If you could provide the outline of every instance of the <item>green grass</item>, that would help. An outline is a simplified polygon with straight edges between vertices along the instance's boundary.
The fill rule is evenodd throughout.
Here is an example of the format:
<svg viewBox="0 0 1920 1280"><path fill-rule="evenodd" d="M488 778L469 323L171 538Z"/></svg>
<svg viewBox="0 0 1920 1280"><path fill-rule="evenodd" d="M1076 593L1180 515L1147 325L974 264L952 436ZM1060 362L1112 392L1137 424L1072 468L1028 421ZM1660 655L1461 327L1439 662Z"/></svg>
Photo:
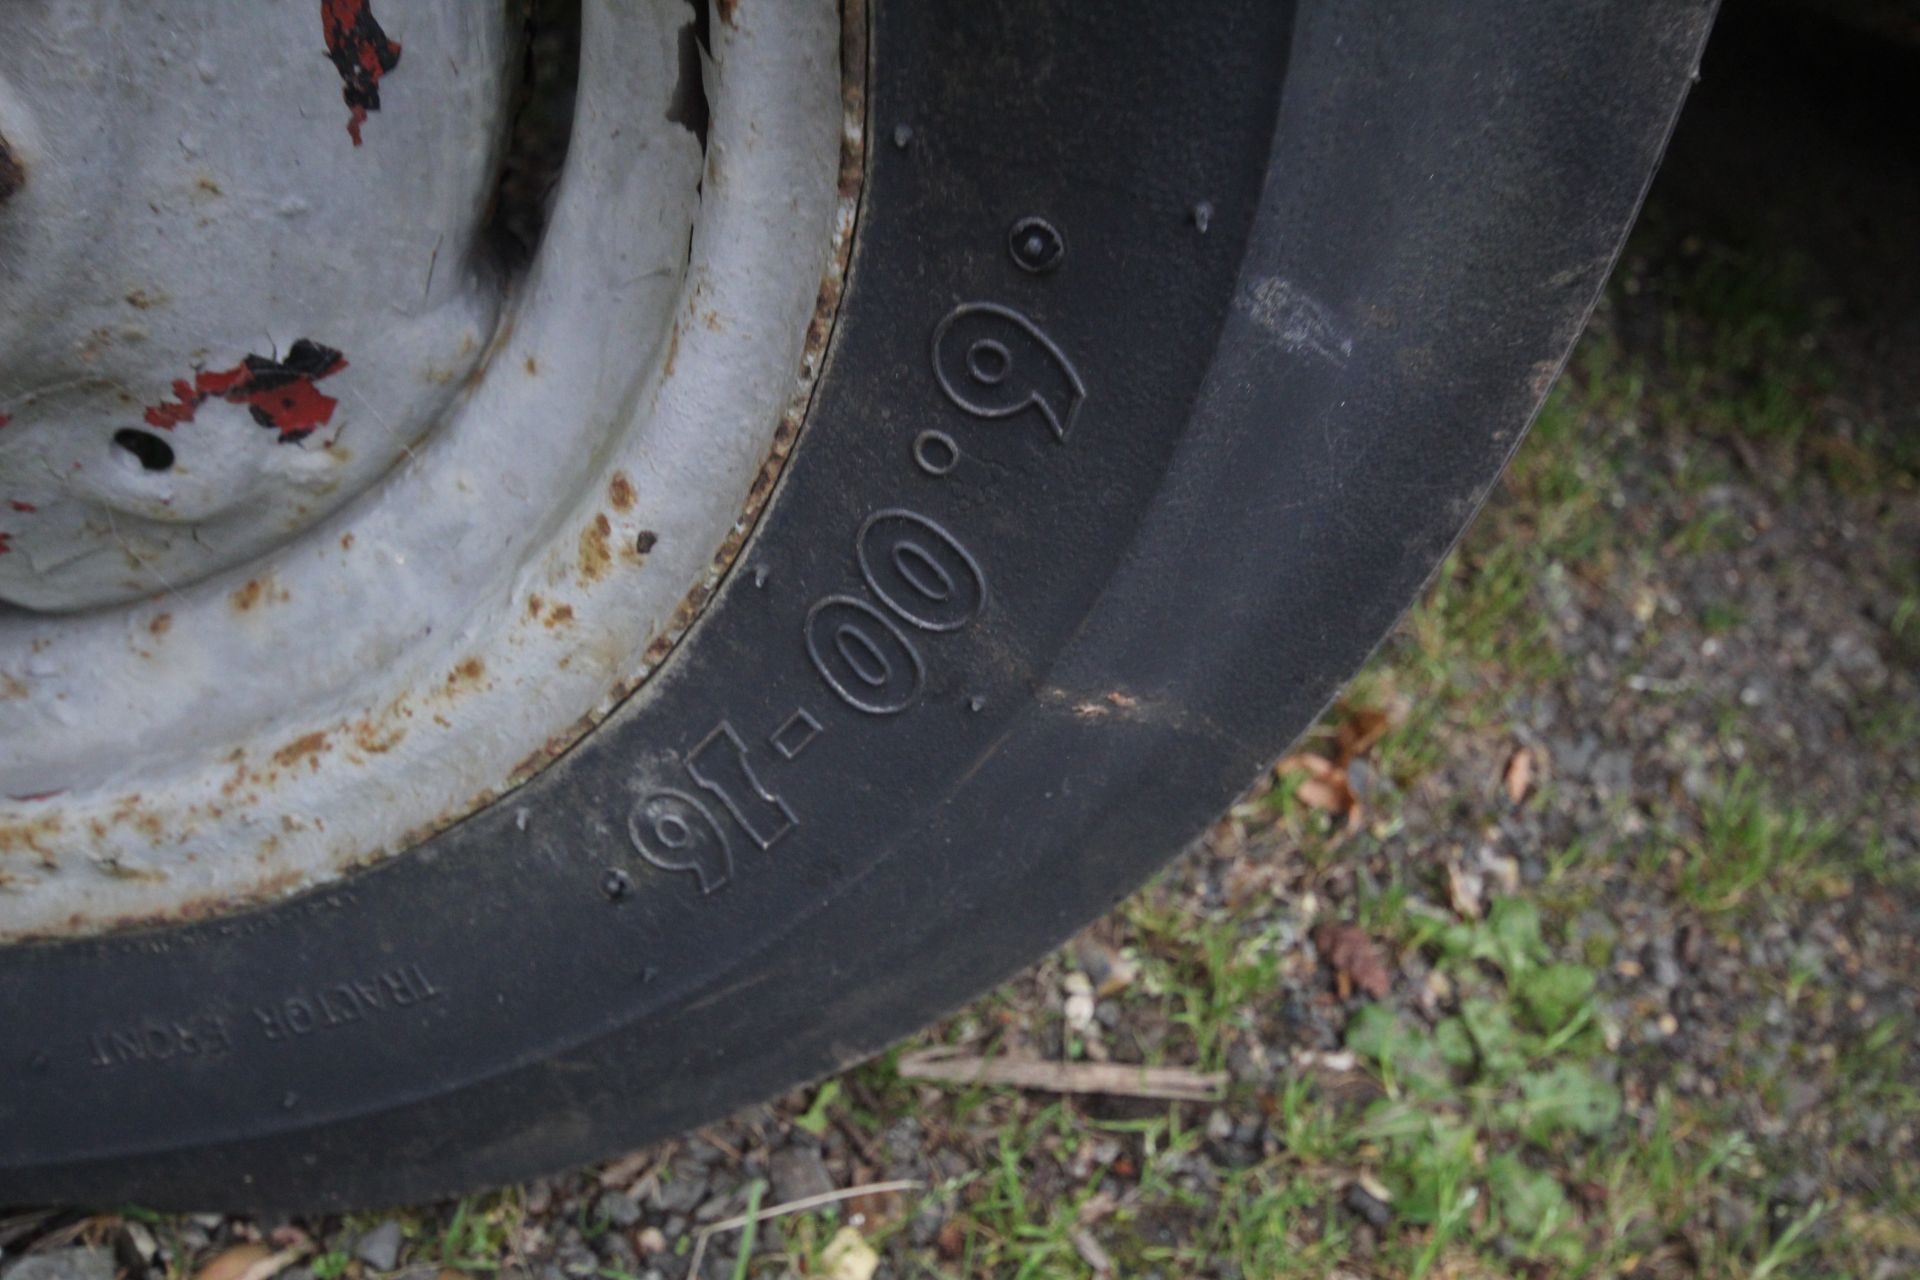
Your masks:
<svg viewBox="0 0 1920 1280"><path fill-rule="evenodd" d="M1805 807L1776 803L1751 767L1743 764L1701 804L1698 837L1678 849L1677 888L1682 898L1704 912L1729 912L1763 896L1770 903L1795 899L1820 890L1836 874L1829 857L1840 831L1833 821L1814 818Z"/></svg>

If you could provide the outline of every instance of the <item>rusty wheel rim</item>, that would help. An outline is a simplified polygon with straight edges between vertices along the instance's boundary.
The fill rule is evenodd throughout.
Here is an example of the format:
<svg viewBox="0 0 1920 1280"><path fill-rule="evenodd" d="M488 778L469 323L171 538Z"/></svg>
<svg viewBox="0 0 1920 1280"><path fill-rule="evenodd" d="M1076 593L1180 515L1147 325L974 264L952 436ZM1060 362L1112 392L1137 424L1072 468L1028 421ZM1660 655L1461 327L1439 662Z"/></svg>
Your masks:
<svg viewBox="0 0 1920 1280"><path fill-rule="evenodd" d="M571 133L558 171L528 179L524 13L516 3L391 6L352 0L183 19L175 5L54 0L8 17L0 51L0 278L13 304L0 319L0 883L0 942L206 915L305 889L410 846L534 774L657 670L732 560L796 438L838 300L858 192L861 67L842 68L843 12L826 0L702 18L682 0L584 3ZM79 61L48 60L55 34Z"/></svg>

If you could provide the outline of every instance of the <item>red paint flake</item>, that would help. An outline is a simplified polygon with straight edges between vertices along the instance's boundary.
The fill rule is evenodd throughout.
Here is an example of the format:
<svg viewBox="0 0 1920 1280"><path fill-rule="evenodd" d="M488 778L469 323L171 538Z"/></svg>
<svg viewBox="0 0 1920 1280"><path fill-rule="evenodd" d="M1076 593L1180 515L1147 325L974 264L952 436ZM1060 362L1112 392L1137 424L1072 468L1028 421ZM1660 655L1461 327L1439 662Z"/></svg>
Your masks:
<svg viewBox="0 0 1920 1280"><path fill-rule="evenodd" d="M328 55L343 82L342 98L350 110L349 133L356 148L363 143L360 130L369 112L380 110L379 82L383 75L394 70L400 60L401 46L388 38L371 11L371 0L321 0L321 13Z"/></svg>
<svg viewBox="0 0 1920 1280"><path fill-rule="evenodd" d="M0 412L0 428L4 428L12 422L12 415L4 412Z"/></svg>
<svg viewBox="0 0 1920 1280"><path fill-rule="evenodd" d="M17 512L31 514L37 512L37 508L34 504L17 500L12 500L8 503L11 509Z"/></svg>
<svg viewBox="0 0 1920 1280"><path fill-rule="evenodd" d="M11 534L4 532L0 532L0 555L10 554L12 549L10 544Z"/></svg>
<svg viewBox="0 0 1920 1280"><path fill-rule="evenodd" d="M177 380L171 386L175 400L146 407L144 418L148 425L166 430L194 419L199 407L213 397L247 407L256 424L278 431L280 443L296 443L330 421L338 400L319 391L314 383L346 368L349 364L338 351L304 338L294 343L283 361L251 354L230 370L197 371L192 382Z"/></svg>
<svg viewBox="0 0 1920 1280"><path fill-rule="evenodd" d="M12 794L7 797L11 801L24 803L45 801L65 794L65 788L24 794Z"/></svg>

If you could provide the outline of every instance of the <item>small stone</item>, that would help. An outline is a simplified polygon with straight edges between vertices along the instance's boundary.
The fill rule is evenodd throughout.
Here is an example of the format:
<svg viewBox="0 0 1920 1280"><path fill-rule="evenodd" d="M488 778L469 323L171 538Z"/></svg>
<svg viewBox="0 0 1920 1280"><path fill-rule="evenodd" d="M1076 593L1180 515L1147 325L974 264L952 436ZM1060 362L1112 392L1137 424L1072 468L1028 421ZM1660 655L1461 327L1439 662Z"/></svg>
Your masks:
<svg viewBox="0 0 1920 1280"><path fill-rule="evenodd" d="M114 1280L115 1268L112 1253L104 1249L82 1248L67 1248L31 1255L0 1270L0 1280Z"/></svg>
<svg viewBox="0 0 1920 1280"><path fill-rule="evenodd" d="M667 1236L656 1226L648 1226L635 1234L634 1243L637 1250L643 1257L665 1253L668 1248Z"/></svg>
<svg viewBox="0 0 1920 1280"><path fill-rule="evenodd" d="M1392 1213L1389 1205L1371 1193L1357 1181L1347 1187L1342 1199L1343 1206L1377 1231L1383 1231L1391 1221Z"/></svg>
<svg viewBox="0 0 1920 1280"><path fill-rule="evenodd" d="M673 1213L687 1213L706 1198L707 1179L683 1165L675 1165L671 1171L673 1176L663 1179L656 1184L649 1198L653 1207Z"/></svg>
<svg viewBox="0 0 1920 1280"><path fill-rule="evenodd" d="M392 1271L397 1265L403 1242L402 1226L395 1220L387 1220L360 1237L354 1247L354 1255L368 1266L378 1271Z"/></svg>
<svg viewBox="0 0 1920 1280"><path fill-rule="evenodd" d="M694 1220L701 1223L711 1223L732 1215L741 1207L735 1193L723 1191L715 1194L702 1203L694 1212Z"/></svg>
<svg viewBox="0 0 1920 1280"><path fill-rule="evenodd" d="M919 1154L924 1141L924 1133L918 1120L910 1116L902 1119L889 1126L881 1135L881 1141L888 1154L894 1162L904 1164L913 1161Z"/></svg>
<svg viewBox="0 0 1920 1280"><path fill-rule="evenodd" d="M630 1196L618 1191L609 1190L601 1195L595 1203L595 1216L604 1219L615 1227L626 1228L636 1225L640 1219L641 1213L639 1206Z"/></svg>
<svg viewBox="0 0 1920 1280"><path fill-rule="evenodd" d="M1068 1028L1077 1034L1085 1035L1093 1028L1096 1005L1095 999L1084 975L1076 973L1069 978L1078 978L1082 989L1070 991L1063 1004L1063 1015Z"/></svg>
<svg viewBox="0 0 1920 1280"><path fill-rule="evenodd" d="M834 1189L833 1180L818 1151L802 1146L790 1146L773 1151L769 1164L770 1179L776 1202L782 1203L828 1193Z"/></svg>

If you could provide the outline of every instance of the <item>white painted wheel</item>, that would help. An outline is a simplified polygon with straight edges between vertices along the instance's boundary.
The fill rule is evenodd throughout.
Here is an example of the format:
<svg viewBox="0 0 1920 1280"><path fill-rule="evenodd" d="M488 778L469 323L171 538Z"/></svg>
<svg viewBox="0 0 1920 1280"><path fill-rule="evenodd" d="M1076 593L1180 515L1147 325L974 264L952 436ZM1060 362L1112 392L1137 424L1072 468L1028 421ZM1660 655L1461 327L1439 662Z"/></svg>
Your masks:
<svg viewBox="0 0 1920 1280"><path fill-rule="evenodd" d="M192 916L303 889L407 847L524 780L646 679L686 628L741 541L794 439L839 292L859 167L857 91L843 91L840 12L830 0L763 5L698 24L685 0L587 0L571 135L555 187L538 191L539 131L515 126L524 64L524 14L505 0L182 5L156 0L16 0L0 38L0 132L9 174L0 216L0 774L0 941ZM529 261L500 249L503 212L545 221Z"/></svg>

